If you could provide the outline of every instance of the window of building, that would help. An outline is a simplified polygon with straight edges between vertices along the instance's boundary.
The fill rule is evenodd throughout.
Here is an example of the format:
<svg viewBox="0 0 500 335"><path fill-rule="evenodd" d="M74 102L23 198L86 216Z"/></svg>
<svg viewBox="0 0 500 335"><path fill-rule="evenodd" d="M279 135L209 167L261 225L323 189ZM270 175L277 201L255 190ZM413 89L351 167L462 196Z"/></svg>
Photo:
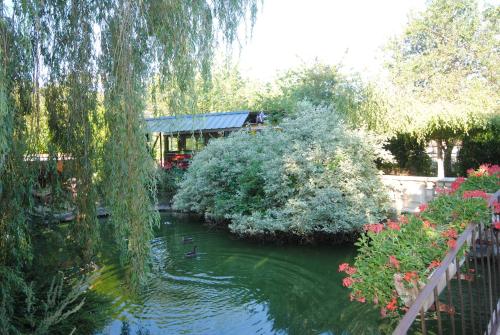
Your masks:
<svg viewBox="0 0 500 335"><path fill-rule="evenodd" d="M196 149L196 138L192 137L187 137L186 139L185 146L186 150L191 151L197 150Z"/></svg>
<svg viewBox="0 0 500 335"><path fill-rule="evenodd" d="M175 152L179 151L179 142L177 137L168 136L168 151L171 152Z"/></svg>

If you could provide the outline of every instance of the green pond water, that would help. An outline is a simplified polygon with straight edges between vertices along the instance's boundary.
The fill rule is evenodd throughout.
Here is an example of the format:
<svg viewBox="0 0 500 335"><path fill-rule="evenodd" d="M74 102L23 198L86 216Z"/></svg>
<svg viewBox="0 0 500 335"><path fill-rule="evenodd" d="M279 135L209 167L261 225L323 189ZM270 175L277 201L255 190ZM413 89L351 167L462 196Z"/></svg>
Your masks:
<svg viewBox="0 0 500 335"><path fill-rule="evenodd" d="M352 262L356 249L352 246L309 246L260 244L237 239L226 231L209 227L196 217L177 214L162 215L162 223L152 241L152 273L146 288L134 296L124 283L124 269L120 267L110 243L104 238L100 259L100 274L93 287L96 292L111 297L110 320L99 334L166 334L377 334L380 325L378 312L369 304L350 302L348 298L349 291L341 286L342 275L336 271L341 262ZM198 251L196 258L188 258L184 256L196 244ZM183 236L193 237L193 244L183 244Z"/></svg>

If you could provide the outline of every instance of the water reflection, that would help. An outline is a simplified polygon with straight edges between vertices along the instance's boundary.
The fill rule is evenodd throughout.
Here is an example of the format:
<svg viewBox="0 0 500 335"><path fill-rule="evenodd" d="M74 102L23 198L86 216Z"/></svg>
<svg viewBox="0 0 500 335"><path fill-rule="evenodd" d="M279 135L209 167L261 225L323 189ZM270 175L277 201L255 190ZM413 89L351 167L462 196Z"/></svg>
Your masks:
<svg viewBox="0 0 500 335"><path fill-rule="evenodd" d="M168 215L161 220L170 222L161 226L152 242L152 272L147 288L137 296L131 296L123 282L123 271L104 242L102 253L103 265L101 275L95 286L97 292L106 293L113 297L113 321L103 330L103 334L190 334L369 334L379 333L378 312L368 305L348 302L348 291L340 286L342 276L337 271L338 263L352 261L356 249L348 246L330 247L280 246L262 245L238 240L224 231L210 229L191 217ZM198 248L197 256L189 259L184 256L195 244ZM185 236L193 237L193 243L184 244Z"/></svg>

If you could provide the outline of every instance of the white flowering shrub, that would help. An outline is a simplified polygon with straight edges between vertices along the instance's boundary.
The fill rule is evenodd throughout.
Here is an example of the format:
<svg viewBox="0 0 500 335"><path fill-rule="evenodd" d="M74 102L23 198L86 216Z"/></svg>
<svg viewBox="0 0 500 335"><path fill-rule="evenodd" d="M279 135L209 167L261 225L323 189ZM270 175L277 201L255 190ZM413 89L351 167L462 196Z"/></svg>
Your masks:
<svg viewBox="0 0 500 335"><path fill-rule="evenodd" d="M195 156L174 198L174 209L197 212L215 220L229 220L231 231L243 235L255 235L282 232L302 236L318 233L349 233L360 230L364 224L377 221L383 217L388 204L386 194L374 162L385 154L380 139L363 131L350 129L337 114L328 108L301 103L296 118L283 120L279 129L269 128L255 134L245 131L236 132L225 138L212 140L205 149Z"/></svg>

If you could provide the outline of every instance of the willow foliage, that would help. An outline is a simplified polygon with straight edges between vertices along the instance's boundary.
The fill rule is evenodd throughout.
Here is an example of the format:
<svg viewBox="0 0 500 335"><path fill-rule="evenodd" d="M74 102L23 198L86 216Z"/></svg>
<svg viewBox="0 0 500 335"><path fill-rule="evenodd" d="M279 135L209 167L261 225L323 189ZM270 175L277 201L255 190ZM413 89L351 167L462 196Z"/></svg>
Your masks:
<svg viewBox="0 0 500 335"><path fill-rule="evenodd" d="M192 90L196 73L208 74L214 48L222 42L233 42L241 19L254 19L257 6L255 0L209 1L154 0L146 1L67 1L13 0L7 5L0 1L0 187L0 314L1 329L13 334L20 331L16 324L14 303L19 296L28 296L29 286L23 276L23 269L30 264L30 232L27 222L33 204L32 190L41 187L36 180L42 168L35 160L41 153L48 154L45 171L57 178L47 178L53 191L64 193L69 186L76 190L67 200L78 210L71 236L85 265L93 259L99 239L96 204L102 198L111 213L116 238L124 263L129 264L131 282L138 285L145 280L152 227L158 222L158 215L153 210L155 199L155 176L152 158L148 154L143 116L149 78L158 78L161 84L174 83L184 94ZM62 175L57 177L55 158L62 155L67 159Z"/></svg>

